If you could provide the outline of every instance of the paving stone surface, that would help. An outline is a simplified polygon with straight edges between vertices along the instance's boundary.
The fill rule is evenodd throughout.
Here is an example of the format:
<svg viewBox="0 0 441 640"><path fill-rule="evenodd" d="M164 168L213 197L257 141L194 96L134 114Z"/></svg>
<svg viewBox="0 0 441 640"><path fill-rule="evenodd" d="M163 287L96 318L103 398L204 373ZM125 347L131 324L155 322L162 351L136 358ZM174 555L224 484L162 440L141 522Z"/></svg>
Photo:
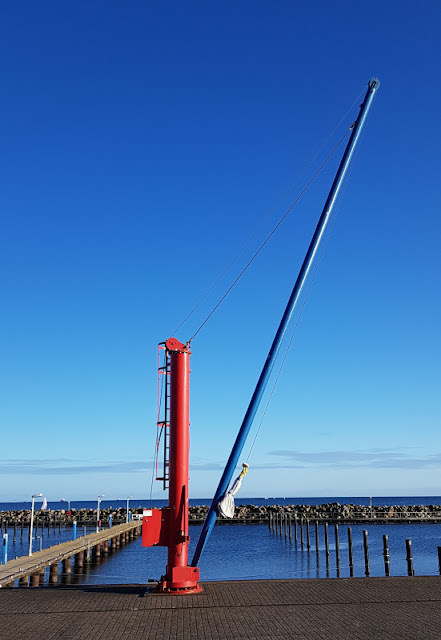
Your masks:
<svg viewBox="0 0 441 640"><path fill-rule="evenodd" d="M132 640L243 639L276 640L284 638L316 640L421 639L441 639L441 577L432 577L248 581L205 583L202 594L186 596L168 596L145 592L145 588L139 585L122 585L0 589L0 640L71 640Z"/></svg>

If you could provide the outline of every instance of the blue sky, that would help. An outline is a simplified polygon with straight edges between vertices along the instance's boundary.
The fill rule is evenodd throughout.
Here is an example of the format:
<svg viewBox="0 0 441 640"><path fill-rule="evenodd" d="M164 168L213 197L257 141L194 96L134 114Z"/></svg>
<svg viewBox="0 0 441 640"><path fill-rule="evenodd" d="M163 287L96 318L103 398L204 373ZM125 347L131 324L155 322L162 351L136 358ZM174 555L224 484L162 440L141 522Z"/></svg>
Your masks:
<svg viewBox="0 0 441 640"><path fill-rule="evenodd" d="M25 500L39 490L50 500L149 495L155 435L157 343L167 338L277 204L375 74L381 85L327 246L277 389L250 458L251 469L241 494L249 496L439 495L441 454L440 403L440 170L439 79L441 8L437 2L314 2L166 3L92 1L72 4L17 2L3 8L0 30L2 101L0 360L0 500ZM211 497L239 427L339 161L334 158L192 345L191 436L191 497ZM271 222L254 239L223 283L176 335L183 341L189 338L271 227ZM356 116L356 105L313 165L312 171ZM306 179L306 174L274 213L273 222L288 208ZM152 496L164 496L158 482Z"/></svg>

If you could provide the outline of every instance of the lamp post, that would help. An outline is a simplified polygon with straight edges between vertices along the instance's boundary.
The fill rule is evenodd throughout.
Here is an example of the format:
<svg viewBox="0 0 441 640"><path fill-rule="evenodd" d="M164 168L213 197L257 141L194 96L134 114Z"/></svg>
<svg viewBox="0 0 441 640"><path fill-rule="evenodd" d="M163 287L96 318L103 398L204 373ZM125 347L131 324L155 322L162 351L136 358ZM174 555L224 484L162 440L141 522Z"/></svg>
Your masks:
<svg viewBox="0 0 441 640"><path fill-rule="evenodd" d="M126 515L126 523L130 522L129 521L129 500L134 496L128 496L127 498Z"/></svg>
<svg viewBox="0 0 441 640"><path fill-rule="evenodd" d="M34 502L36 498L40 498L42 497L42 493L37 493L39 494L34 494L32 497L31 518L30 524L29 541L29 556L33 555L32 554L32 535L33 527L34 507Z"/></svg>
<svg viewBox="0 0 441 640"><path fill-rule="evenodd" d="M100 494L98 497L97 514L97 522L96 531L98 534L99 530L99 526L100 518L99 520L100 512L100 506L101 500L104 496L104 494Z"/></svg>
<svg viewBox="0 0 441 640"><path fill-rule="evenodd" d="M68 511L70 511L70 501L71 503L70 499L63 499L65 498L61 499L61 502L67 502L68 504Z"/></svg>

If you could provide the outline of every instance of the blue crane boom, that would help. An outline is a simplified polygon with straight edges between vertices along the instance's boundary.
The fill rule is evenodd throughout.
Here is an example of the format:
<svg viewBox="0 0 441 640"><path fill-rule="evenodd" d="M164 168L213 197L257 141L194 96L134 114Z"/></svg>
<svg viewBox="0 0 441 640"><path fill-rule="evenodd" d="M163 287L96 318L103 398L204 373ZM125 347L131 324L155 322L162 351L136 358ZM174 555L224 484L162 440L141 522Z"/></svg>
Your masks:
<svg viewBox="0 0 441 640"><path fill-rule="evenodd" d="M284 336L296 304L334 206L365 123L375 95L380 85L378 78L373 78L369 83L358 117L353 126L351 135L341 161L307 252L276 334L261 373L246 413L217 489L203 526L192 562L193 567L197 566L199 559L214 526L217 516L216 507L227 490L238 462L267 384Z"/></svg>

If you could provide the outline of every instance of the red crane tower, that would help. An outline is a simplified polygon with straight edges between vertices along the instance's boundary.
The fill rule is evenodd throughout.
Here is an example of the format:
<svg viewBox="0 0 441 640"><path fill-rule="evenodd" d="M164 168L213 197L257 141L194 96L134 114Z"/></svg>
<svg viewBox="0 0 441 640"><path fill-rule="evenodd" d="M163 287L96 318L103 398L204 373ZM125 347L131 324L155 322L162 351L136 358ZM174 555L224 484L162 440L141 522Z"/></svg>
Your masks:
<svg viewBox="0 0 441 640"><path fill-rule="evenodd" d="M165 350L165 365L159 368L159 373L165 377L165 388L164 419L158 422L164 439L164 475L158 479L163 480L165 488L169 488L169 503L167 508L144 510L142 543L144 547L156 546L168 546L168 559L166 572L159 582L158 591L170 594L194 593L201 591L199 581L199 569L188 565L188 549L190 537L188 529L189 483L189 408L190 348L172 337L158 347Z"/></svg>

